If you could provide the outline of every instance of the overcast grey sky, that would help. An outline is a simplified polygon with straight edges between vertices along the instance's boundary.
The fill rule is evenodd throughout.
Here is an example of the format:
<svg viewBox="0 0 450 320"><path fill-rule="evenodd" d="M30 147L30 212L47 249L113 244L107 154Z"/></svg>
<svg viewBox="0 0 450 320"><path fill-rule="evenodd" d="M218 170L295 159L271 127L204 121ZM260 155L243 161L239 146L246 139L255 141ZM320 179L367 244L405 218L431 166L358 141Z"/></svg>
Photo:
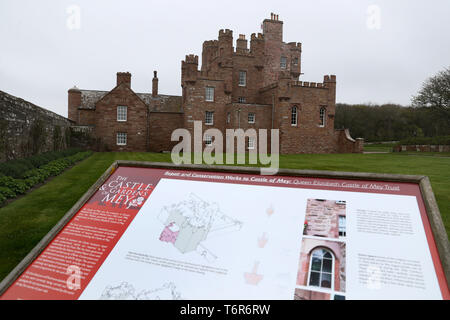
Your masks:
<svg viewBox="0 0 450 320"><path fill-rule="evenodd" d="M151 92L152 70L158 70L159 93L180 95L181 61L187 53L193 53L200 56L203 40L217 39L219 29L226 28L233 30L234 41L241 32L249 38L251 33L260 31L261 20L270 17L271 12L276 12L284 23L284 42L302 42L302 76L299 80L321 82L325 74L337 74L337 102L350 103L388 103L409 104L411 96L416 93L425 79L450 65L450 0L419 1L395 0L386 1L374 0L340 1L336 0L302 1L267 0L249 1L152 1L74 0L46 1L0 0L0 90L20 97L65 116L67 115L67 90L75 84L82 89L111 90L115 85L117 71L130 71L132 75L132 88L137 92ZM80 9L80 23L77 29L74 11L67 11L73 4Z"/></svg>

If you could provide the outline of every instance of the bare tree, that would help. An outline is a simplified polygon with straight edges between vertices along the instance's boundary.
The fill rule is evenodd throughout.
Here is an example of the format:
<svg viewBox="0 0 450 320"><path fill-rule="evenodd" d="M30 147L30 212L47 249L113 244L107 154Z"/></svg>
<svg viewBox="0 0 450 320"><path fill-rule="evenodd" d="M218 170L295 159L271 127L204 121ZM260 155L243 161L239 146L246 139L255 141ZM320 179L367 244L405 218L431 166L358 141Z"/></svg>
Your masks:
<svg viewBox="0 0 450 320"><path fill-rule="evenodd" d="M439 117L443 117L450 124L450 68L446 68L424 82L422 87L418 93L418 95L413 97L412 102L413 107L429 107L433 109Z"/></svg>

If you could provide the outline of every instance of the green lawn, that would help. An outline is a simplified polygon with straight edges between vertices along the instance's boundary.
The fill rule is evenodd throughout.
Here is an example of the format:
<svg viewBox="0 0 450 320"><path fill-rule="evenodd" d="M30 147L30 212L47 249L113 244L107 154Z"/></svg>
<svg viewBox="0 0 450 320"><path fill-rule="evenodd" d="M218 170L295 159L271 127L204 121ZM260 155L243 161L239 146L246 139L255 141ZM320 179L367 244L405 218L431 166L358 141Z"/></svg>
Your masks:
<svg viewBox="0 0 450 320"><path fill-rule="evenodd" d="M392 152L395 143L376 143L372 144L364 144L363 151L366 152Z"/></svg>
<svg viewBox="0 0 450 320"><path fill-rule="evenodd" d="M75 203L115 160L136 160L161 162L170 161L170 154L148 153L95 153L95 154L19 200L15 201L0 209L0 279L7 275L56 223ZM280 167L287 168L323 170L408 174L426 175L430 178L448 235L450 231L450 154L420 154L390 153L388 154L362 154L284 155L280 156Z"/></svg>

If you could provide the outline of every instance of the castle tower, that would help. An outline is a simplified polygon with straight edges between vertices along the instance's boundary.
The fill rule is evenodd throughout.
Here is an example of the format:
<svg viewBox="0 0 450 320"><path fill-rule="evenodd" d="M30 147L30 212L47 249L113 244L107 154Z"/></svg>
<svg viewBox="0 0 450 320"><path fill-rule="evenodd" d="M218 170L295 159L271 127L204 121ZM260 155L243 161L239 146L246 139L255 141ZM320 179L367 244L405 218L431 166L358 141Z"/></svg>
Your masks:
<svg viewBox="0 0 450 320"><path fill-rule="evenodd" d="M208 71L210 67L210 62L218 55L219 47L219 42L216 40L212 40L210 41L204 41L203 45L202 54L202 60L201 71Z"/></svg>
<svg viewBox="0 0 450 320"><path fill-rule="evenodd" d="M232 31L228 29L224 29L226 30L219 30L218 44L219 46L219 56L223 59L230 58L232 57L234 52L233 45L233 38Z"/></svg>
<svg viewBox="0 0 450 320"><path fill-rule="evenodd" d="M271 18L263 21L264 50L264 61L263 86L266 86L275 82L278 80L278 73L285 70L287 66L288 57L282 56L283 26L283 22L279 20L278 15L271 13Z"/></svg>
<svg viewBox="0 0 450 320"><path fill-rule="evenodd" d="M73 121L77 122L79 121L78 116L78 107L81 106L81 92L75 85L74 87L68 90L68 118Z"/></svg>
<svg viewBox="0 0 450 320"><path fill-rule="evenodd" d="M198 57L197 55L189 54L191 55L186 55L185 59L182 63L182 72L181 76L182 88L185 83L190 82L194 82L197 80L198 66Z"/></svg>

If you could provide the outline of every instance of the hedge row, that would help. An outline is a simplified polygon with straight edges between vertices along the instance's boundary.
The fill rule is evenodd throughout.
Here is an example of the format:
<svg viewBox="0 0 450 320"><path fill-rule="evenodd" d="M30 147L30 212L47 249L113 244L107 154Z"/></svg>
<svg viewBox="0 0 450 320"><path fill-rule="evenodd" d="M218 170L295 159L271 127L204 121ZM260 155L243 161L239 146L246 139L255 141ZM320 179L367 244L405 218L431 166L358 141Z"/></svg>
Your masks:
<svg viewBox="0 0 450 320"><path fill-rule="evenodd" d="M414 137L402 140L397 144L399 145L450 145L450 136L437 136L435 137Z"/></svg>
<svg viewBox="0 0 450 320"><path fill-rule="evenodd" d="M92 151L86 151L84 152L79 152L73 155L63 158L51 161L40 167L25 171L22 175L23 179L17 179L13 177L0 174L0 205L10 198L15 198L16 196L24 193L36 184L43 182L49 177L58 175L71 165L88 157L92 154Z"/></svg>
<svg viewBox="0 0 450 320"><path fill-rule="evenodd" d="M23 179L26 172L33 169L42 167L52 161L62 158L68 157L76 154L82 151L81 149L77 148L73 148L60 151L52 151L43 153L26 158L8 161L0 164L0 173L6 176L10 176L16 179Z"/></svg>

